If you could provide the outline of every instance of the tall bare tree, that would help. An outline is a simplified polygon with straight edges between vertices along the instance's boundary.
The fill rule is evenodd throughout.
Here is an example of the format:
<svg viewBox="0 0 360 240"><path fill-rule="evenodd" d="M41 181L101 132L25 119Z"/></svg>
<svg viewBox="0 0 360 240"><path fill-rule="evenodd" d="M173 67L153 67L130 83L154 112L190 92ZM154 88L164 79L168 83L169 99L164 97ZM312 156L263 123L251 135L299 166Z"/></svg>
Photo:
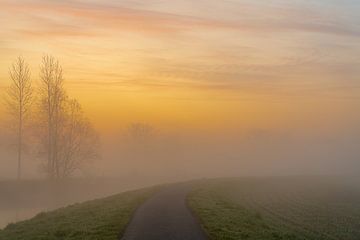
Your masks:
<svg viewBox="0 0 360 240"><path fill-rule="evenodd" d="M62 69L58 61L50 56L44 56L42 62L40 74L40 93L41 97L40 104L40 125L47 127L42 129L41 140L43 148L42 152L46 155L46 159L45 170L50 178L62 178L69 177L75 170L79 169L84 161L93 159L98 157L98 135L84 115L80 105L77 101L68 97L64 87L64 81Z"/></svg>
<svg viewBox="0 0 360 240"><path fill-rule="evenodd" d="M46 125L46 130L44 134L44 139L43 143L45 146L44 150L47 154L47 158L46 171L51 179L59 176L58 167L58 147L59 133L63 116L65 102L67 97L63 85L64 81L62 68L57 60L53 57L47 55L42 58L42 63L40 69L40 112L42 113L43 119L42 124Z"/></svg>
<svg viewBox="0 0 360 240"><path fill-rule="evenodd" d="M32 84L30 76L30 70L28 65L22 57L18 57L9 70L10 80L11 78L11 84L7 91L5 100L7 104L8 109L13 119L16 124L17 140L17 150L18 158L17 175L17 179L21 179L21 169L23 149L24 126L28 118L31 106L32 101L33 91Z"/></svg>

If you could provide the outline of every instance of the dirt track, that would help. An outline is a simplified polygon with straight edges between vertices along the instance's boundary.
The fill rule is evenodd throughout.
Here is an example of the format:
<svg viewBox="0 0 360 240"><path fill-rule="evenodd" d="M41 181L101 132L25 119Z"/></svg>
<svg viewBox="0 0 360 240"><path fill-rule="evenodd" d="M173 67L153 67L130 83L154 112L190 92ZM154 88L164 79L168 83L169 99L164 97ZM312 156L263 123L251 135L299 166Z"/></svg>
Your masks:
<svg viewBox="0 0 360 240"><path fill-rule="evenodd" d="M166 187L157 193L143 204L136 212L121 240L206 240L207 238L200 226L186 205L186 196L190 189L190 185L186 184L177 184Z"/></svg>

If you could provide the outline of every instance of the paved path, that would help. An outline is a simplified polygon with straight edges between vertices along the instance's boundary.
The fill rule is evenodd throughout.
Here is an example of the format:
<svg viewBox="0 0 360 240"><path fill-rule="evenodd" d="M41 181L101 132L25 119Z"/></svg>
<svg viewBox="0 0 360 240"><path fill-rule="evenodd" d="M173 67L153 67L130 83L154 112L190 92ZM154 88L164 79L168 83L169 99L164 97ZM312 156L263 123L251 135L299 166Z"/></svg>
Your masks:
<svg viewBox="0 0 360 240"><path fill-rule="evenodd" d="M168 186L161 190L143 204L135 213L122 239L120 240L206 240L207 238L203 232L199 224L192 215L185 202L186 196L190 190L190 186L187 184L177 184L175 185Z"/></svg>

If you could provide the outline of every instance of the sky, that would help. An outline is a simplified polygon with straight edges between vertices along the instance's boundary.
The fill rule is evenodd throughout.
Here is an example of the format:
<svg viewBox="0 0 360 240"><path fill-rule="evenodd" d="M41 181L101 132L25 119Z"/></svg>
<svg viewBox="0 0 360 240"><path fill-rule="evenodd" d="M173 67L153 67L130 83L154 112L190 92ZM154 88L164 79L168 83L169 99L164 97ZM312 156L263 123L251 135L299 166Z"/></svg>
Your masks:
<svg viewBox="0 0 360 240"><path fill-rule="evenodd" d="M9 83L8 68L18 55L22 56L30 63L33 81L38 81L39 65L43 54L50 54L58 58L64 69L66 87L70 95L78 99L96 128L103 134L113 133L133 122L146 122L165 132L177 133L190 132L238 135L245 133L252 136L253 132L265 132L277 136L283 134L301 136L307 133L314 139L319 136L324 140L330 138L350 140L359 137L360 71L360 2L356 0L256 0L172 0L75 1L29 0L18 1L0 0L0 91L4 91ZM4 107L0 105L0 119L6 117Z"/></svg>

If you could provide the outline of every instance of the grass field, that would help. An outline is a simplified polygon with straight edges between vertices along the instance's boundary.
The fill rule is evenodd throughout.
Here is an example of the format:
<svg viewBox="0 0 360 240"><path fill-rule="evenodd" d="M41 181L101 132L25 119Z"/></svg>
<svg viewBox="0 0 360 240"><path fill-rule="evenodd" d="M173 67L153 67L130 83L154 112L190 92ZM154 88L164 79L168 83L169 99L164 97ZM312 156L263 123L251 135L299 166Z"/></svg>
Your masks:
<svg viewBox="0 0 360 240"><path fill-rule="evenodd" d="M124 178L74 178L70 179L63 179L60 181L51 181L39 179L16 181L0 181L0 229L5 228L7 224L29 219L41 212L47 212L76 203L84 202L89 200L98 199L135 189L143 188L150 185L154 185L158 183L150 180L139 179L138 181Z"/></svg>
<svg viewBox="0 0 360 240"><path fill-rule="evenodd" d="M252 240L259 239L281 239L294 240L301 239L318 240L323 239L356 240L360 239L360 188L343 182L339 179L321 178L295 178L286 177L282 178L250 178L219 180L211 180L204 182L192 192L188 199L190 206L199 217L210 238L215 240L246 239Z"/></svg>
<svg viewBox="0 0 360 240"><path fill-rule="evenodd" d="M140 190L127 192L101 199L95 200L73 205L53 211L39 214L34 218L14 224L9 224L4 230L0 230L0 240L57 240L61 239L74 240L80 240L84 239L89 240L117 240L125 229L135 209L155 191L155 188L149 188Z"/></svg>

